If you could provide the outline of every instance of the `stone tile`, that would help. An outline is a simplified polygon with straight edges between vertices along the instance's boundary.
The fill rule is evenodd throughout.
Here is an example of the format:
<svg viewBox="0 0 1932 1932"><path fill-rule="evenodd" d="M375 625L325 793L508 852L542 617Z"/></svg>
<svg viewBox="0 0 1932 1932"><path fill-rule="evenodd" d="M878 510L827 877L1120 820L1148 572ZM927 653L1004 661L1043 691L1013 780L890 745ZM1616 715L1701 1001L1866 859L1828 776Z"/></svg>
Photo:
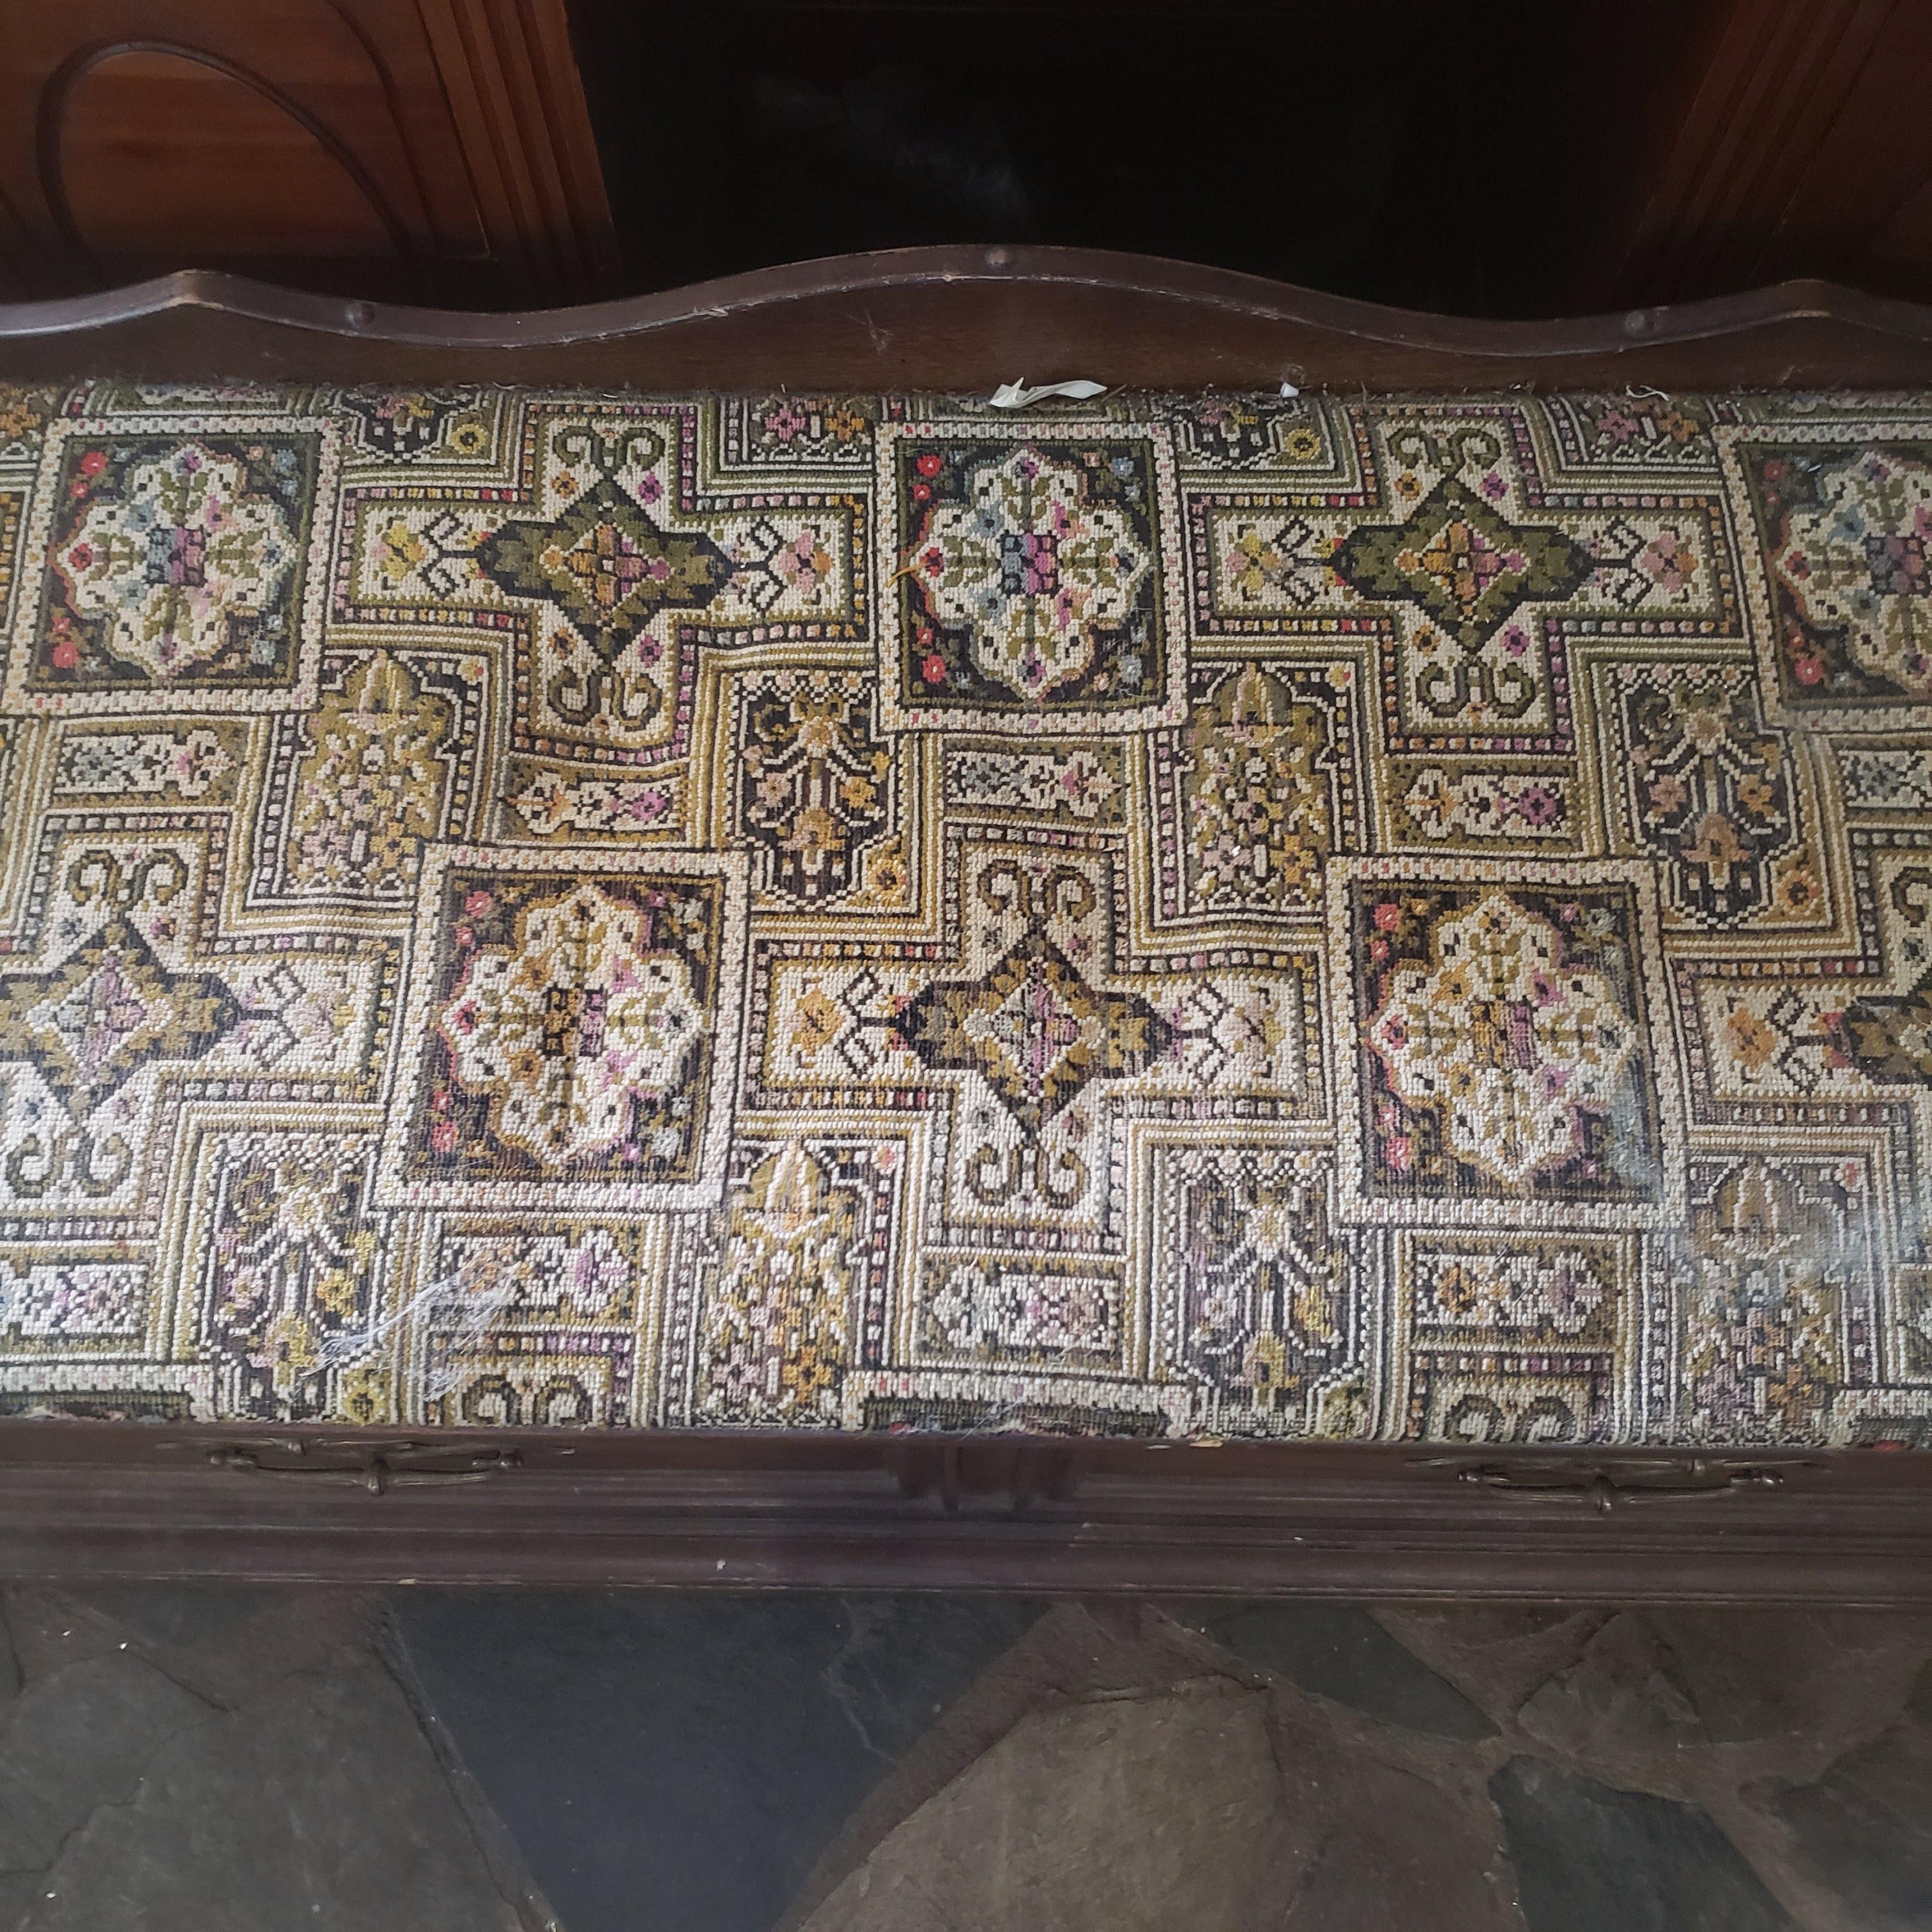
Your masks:
<svg viewBox="0 0 1932 1932"><path fill-rule="evenodd" d="M1424 1776L1358 1757L1327 1768L1344 1789L1331 1809L1332 1823L1283 1926L1283 1932L1521 1932L1508 1862L1502 1851L1497 1814L1486 1802L1478 1806Z"/></svg>
<svg viewBox="0 0 1932 1932"><path fill-rule="evenodd" d="M1498 1768L1489 1786L1502 1817L1527 1932L1793 1932L1790 1916L1707 1814L1696 1807L1610 1786L1532 1759L1517 1757Z"/></svg>
<svg viewBox="0 0 1932 1932"><path fill-rule="evenodd" d="M402 1691L496 1888L505 1898L520 1901L526 1919L541 1932L559 1932L558 1922L531 1874L513 1838L463 1760L454 1740L431 1706L418 1674L392 1621L385 1622L374 1640L374 1653Z"/></svg>
<svg viewBox="0 0 1932 1932"><path fill-rule="evenodd" d="M402 1595L392 1643L378 1598L340 1592L33 1586L0 1594L0 1932L279 1932L298 1924L370 1932L533 1932L548 1923L527 1862L571 1932L631 1932L642 1922L721 1932L1059 1932L1173 1923L1274 1932L1773 1932L1795 1914L1808 1932L1900 1932L1932 1922L1932 1618L1846 1612L1089 1603L1037 1606L1000 1599Z"/></svg>
<svg viewBox="0 0 1932 1932"><path fill-rule="evenodd" d="M20 1677L25 1685L94 1657L122 1655L133 1646L130 1632L62 1591L47 1586L25 1585L0 1592L0 1613L3 1613Z"/></svg>
<svg viewBox="0 0 1932 1932"><path fill-rule="evenodd" d="M1634 1747L1651 1752L1708 1741L1696 1704L1672 1654L1648 1619L1638 1612L1613 1616L1591 1640L1574 1664L1546 1680L1525 1701L1518 1718L1528 1736L1554 1750L1582 1755L1622 1758Z"/></svg>
<svg viewBox="0 0 1932 1932"><path fill-rule="evenodd" d="M237 1708L293 1672L325 1666L328 1654L342 1645L366 1646L383 1614L385 1599L379 1594L300 1585L260 1588L126 1584L72 1588L61 1593L70 1622L102 1623L132 1639L132 1647L196 1693L225 1708Z"/></svg>
<svg viewBox="0 0 1932 1932"><path fill-rule="evenodd" d="M658 1923L718 1932L766 1932L851 1812L908 1745L1035 1619L1037 1606L999 1598L406 1594L395 1600L398 1629L430 1706L514 1839L537 1883L571 1932L633 1928L640 1900L650 1900Z"/></svg>
<svg viewBox="0 0 1932 1932"><path fill-rule="evenodd" d="M64 1840L29 1903L19 1932L512 1932L527 1922L494 1886L400 1690L372 1656L341 1654L330 1671L292 1677L242 1712L202 1714L204 1720L158 1741L131 1792L104 1802Z"/></svg>
<svg viewBox="0 0 1932 1932"><path fill-rule="evenodd" d="M1142 1602L1057 1603L985 1669L957 1700L947 1705L854 1808L789 1904L776 1932L793 1932L868 1856L882 1839L1042 1706L1252 1685L1252 1675L1208 1640Z"/></svg>
<svg viewBox="0 0 1932 1932"><path fill-rule="evenodd" d="M1518 1718L1523 1732L1594 1773L1679 1797L1695 1795L1700 1780L1714 1774L1735 1778L1775 1768L1798 1778L1822 1769L1833 1756L1893 1721L1932 1642L1932 1620L1864 1613L1735 1610L1624 1612L1608 1618L1570 1664L1549 1678L1524 1700Z"/></svg>
<svg viewBox="0 0 1932 1932"><path fill-rule="evenodd" d="M21 1687L21 1673L4 1616L4 1604L0 1604L0 1707L3 1707L17 1694Z"/></svg>
<svg viewBox="0 0 1932 1932"><path fill-rule="evenodd" d="M1383 1928L1425 1926L1445 1932L1520 1932L1498 1816L1486 1785L1486 1769L1498 1759L1498 1741L1450 1739L1386 1723L1281 1678L1268 1690L1271 1735L1288 1808L1300 1834L1310 1836L1314 1852L1285 1932L1378 1932Z"/></svg>
<svg viewBox="0 0 1932 1932"><path fill-rule="evenodd" d="M1416 1657L1478 1705L1494 1722L1507 1726L1523 1702L1546 1678L1570 1664L1612 1612L1590 1608L1452 1604L1425 1606L1376 1606L1375 1619Z"/></svg>
<svg viewBox="0 0 1932 1932"><path fill-rule="evenodd" d="M1286 1676L1304 1689L1341 1702L1388 1723L1444 1738L1472 1740L1492 1736L1496 1728L1478 1707L1415 1657L1364 1610L1346 1605L1270 1604L1250 1605L1204 1622L1204 1633L1256 1671Z"/></svg>
<svg viewBox="0 0 1932 1932"><path fill-rule="evenodd" d="M93 1583L68 1588L64 1593L70 1600L82 1603L156 1647L188 1651L212 1643L230 1643L241 1637L252 1623L286 1604L292 1596L310 1596L314 1592L264 1587L132 1583Z"/></svg>
<svg viewBox="0 0 1932 1932"><path fill-rule="evenodd" d="M6 1932L15 1932L43 1886L39 1873L26 1871L10 1872L0 1871L0 1927Z"/></svg>
<svg viewBox="0 0 1932 1932"><path fill-rule="evenodd" d="M0 1741L0 1871L38 1871L56 1856L63 1842L98 1808L131 1800L153 1756L168 1740L212 1721L212 1708L141 1658L118 1654L92 1657L34 1678L12 1703Z"/></svg>
<svg viewBox="0 0 1932 1932"><path fill-rule="evenodd" d="M1150 1695L1214 1678L1252 1688L1258 1675L1196 1628L1187 1628L1146 1604L1131 1600L1094 1599L1076 1604L1060 1604L1042 1617L1013 1654L1029 1659L1036 1689L1077 1700L1112 1694Z"/></svg>
<svg viewBox="0 0 1932 1932"><path fill-rule="evenodd" d="M1864 1932L1918 1932L1932 1924L1932 1666L1928 1666L1908 1703L1904 1719L1869 1743L1843 1754L1813 1784L1768 1781L1746 1788L1744 1796L1784 1828L1788 1862L1805 1878L1850 1906Z"/></svg>
<svg viewBox="0 0 1932 1932"><path fill-rule="evenodd" d="M1238 1932L1281 1924L1297 1860L1259 1696L1224 1686L1194 1694L1106 1700L1036 1711L892 1832L807 1922L807 1932L960 1932L966 1928L1049 1928L1054 1932Z"/></svg>
<svg viewBox="0 0 1932 1932"><path fill-rule="evenodd" d="M1566 1605L1461 1604L1419 1605L1378 1605L1374 1612L1378 1621L1404 1630L1432 1625L1452 1634L1460 1644L1485 1648L1500 1644L1520 1646L1536 1641L1574 1623L1581 1616L1600 1616L1604 1613Z"/></svg>
<svg viewBox="0 0 1932 1932"><path fill-rule="evenodd" d="M1826 1736L1839 1725L1862 1730L1895 1712L1932 1647L1932 1618L1859 1612L1744 1610L1657 1610L1647 1613L1695 1708L1705 1735L1715 1743L1740 1743L1808 1732Z"/></svg>

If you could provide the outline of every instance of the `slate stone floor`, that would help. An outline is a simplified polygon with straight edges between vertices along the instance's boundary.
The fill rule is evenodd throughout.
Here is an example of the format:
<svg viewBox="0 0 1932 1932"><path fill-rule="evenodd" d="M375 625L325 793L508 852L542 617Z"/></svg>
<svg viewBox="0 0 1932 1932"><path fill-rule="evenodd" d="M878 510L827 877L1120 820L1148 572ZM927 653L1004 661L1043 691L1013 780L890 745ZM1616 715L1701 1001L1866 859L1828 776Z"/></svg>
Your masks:
<svg viewBox="0 0 1932 1932"><path fill-rule="evenodd" d="M0 1932L1767 1932L1932 1928L1932 1615L1032 1601L995 1598L344 1593L121 1586L0 1592Z"/></svg>

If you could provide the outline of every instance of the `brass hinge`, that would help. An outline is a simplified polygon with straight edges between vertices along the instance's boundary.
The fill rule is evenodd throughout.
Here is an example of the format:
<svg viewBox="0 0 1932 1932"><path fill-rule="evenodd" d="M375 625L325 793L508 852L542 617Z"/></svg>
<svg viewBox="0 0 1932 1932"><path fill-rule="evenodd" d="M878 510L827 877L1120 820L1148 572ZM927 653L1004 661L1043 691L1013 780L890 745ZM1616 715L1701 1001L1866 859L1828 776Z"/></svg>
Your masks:
<svg viewBox="0 0 1932 1932"><path fill-rule="evenodd" d="M316 1442L292 1438L229 1444L208 1451L208 1461L216 1467L271 1476L344 1479L378 1496L393 1487L473 1482L520 1465L521 1457L515 1449L404 1439L374 1443Z"/></svg>
<svg viewBox="0 0 1932 1932"><path fill-rule="evenodd" d="M1809 1465L1789 1459L1775 1465L1738 1458L1702 1456L1688 1457L1621 1457L1599 1460L1531 1459L1474 1462L1453 1456L1426 1459L1434 1466L1450 1468L1457 1480L1536 1502L1587 1498L1599 1513L1608 1513L1634 1499L1678 1501L1782 1488L1787 1471Z"/></svg>

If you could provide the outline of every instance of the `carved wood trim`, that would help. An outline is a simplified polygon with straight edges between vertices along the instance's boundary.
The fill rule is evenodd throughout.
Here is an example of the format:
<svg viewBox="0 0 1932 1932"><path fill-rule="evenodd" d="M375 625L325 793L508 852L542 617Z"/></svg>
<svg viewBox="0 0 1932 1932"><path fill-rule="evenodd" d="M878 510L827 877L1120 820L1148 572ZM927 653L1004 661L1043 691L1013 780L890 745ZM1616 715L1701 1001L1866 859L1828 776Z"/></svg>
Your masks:
<svg viewBox="0 0 1932 1932"><path fill-rule="evenodd" d="M193 64L223 75L251 91L308 134L350 178L384 228L399 255L407 260L418 254L416 232L358 156L331 128L290 93L243 62L208 49L172 40L127 40L82 49L63 63L47 80L39 96L35 140L41 190L55 228L76 257L87 260L92 253L74 220L68 194L62 146L66 115L76 86L92 70L124 55L156 54Z"/></svg>
<svg viewBox="0 0 1932 1932"><path fill-rule="evenodd" d="M418 0L418 11L436 61L492 250L522 267L534 285L563 297L584 297L608 285L616 272L617 246L561 0Z"/></svg>
<svg viewBox="0 0 1932 1932"><path fill-rule="evenodd" d="M1800 280L1733 297L1551 322L1493 322L1432 316L1308 291L1243 274L1099 250L946 248L859 254L759 271L677 290L549 311L482 314L340 300L218 274L190 271L104 294L0 306L0 379L57 379L118 372L160 380L230 376L410 382L470 380L683 388L979 388L1014 379L1087 375L1126 386L1406 389L1646 385L1709 388L1932 383L1932 308Z"/></svg>
<svg viewBox="0 0 1932 1932"><path fill-rule="evenodd" d="M1630 180L1621 214L1604 225L1622 244L1599 248L1604 276L1594 285L1613 300L1642 290L1734 286L1798 266L1875 286L1924 286L1928 226L1922 211L1932 172L1918 82L1932 55L1932 12L1910 0L1732 0L1709 43L1688 62L1697 76L1676 106L1675 137L1658 147L1654 165Z"/></svg>

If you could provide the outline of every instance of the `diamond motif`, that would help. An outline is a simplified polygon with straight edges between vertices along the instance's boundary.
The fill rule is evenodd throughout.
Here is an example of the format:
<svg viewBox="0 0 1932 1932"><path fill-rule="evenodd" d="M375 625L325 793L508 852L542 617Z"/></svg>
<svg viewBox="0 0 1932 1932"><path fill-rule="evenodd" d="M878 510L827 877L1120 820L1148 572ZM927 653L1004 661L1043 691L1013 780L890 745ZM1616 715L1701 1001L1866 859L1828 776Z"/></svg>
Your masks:
<svg viewBox="0 0 1932 1932"><path fill-rule="evenodd" d="M1932 1085L1932 976L1928 976L1901 997L1865 994L1844 1008L1829 1032L1842 1057L1875 1081L1885 1084Z"/></svg>
<svg viewBox="0 0 1932 1932"><path fill-rule="evenodd" d="M1402 600L1418 605L1467 648L1477 646L1525 600L1556 601L1573 596L1594 568L1588 552L1562 530L1549 525L1510 524L1482 498L1450 477L1438 484L1403 524L1360 526L1341 542L1330 559L1330 567L1348 587L1367 597Z"/></svg>
<svg viewBox="0 0 1932 1932"><path fill-rule="evenodd" d="M1511 1186L1521 1186L1538 1168L1568 1161L1580 1149L1580 1112L1606 1112L1634 1051L1636 1028L1600 975L1564 960L1561 934L1498 890L1437 928L1433 968L1406 968L1394 974L1389 999L1370 1025L1370 1041L1388 1066L1390 1087L1408 1105L1436 1110L1450 1148Z"/></svg>
<svg viewBox="0 0 1932 1932"><path fill-rule="evenodd" d="M994 425L919 427L881 437L879 566L891 590L882 646L881 722L889 729L925 728L936 722L972 719L980 729L1018 730L1050 716L1052 729L1104 731L1178 715L1186 651L1180 577L1169 550L1178 517L1172 448L1164 431L1074 423L1006 434Z"/></svg>
<svg viewBox="0 0 1932 1932"><path fill-rule="evenodd" d="M607 480L581 496L556 518L508 521L478 543L474 554L478 567L500 588L514 596L555 603L608 657L620 650L633 634L663 610L702 608L729 580L732 566L718 547L701 532L669 532L658 527L628 494Z"/></svg>
<svg viewBox="0 0 1932 1932"><path fill-rule="evenodd" d="M1784 520L1782 542L1769 552L1774 584L1790 602L1799 627L1787 641L1790 675L1810 695L1902 694L1921 698L1932 695L1932 581L1928 581L1924 542L1932 533L1932 467L1914 452L1868 448L1839 454L1798 475L1776 459L1765 466L1764 482L1787 490L1793 500Z"/></svg>
<svg viewBox="0 0 1932 1932"><path fill-rule="evenodd" d="M1668 1446L1932 1444L1932 395L1110 397L1093 410L993 411L959 395L739 398L452 388L420 394L99 379L0 397L0 1412L416 1429L1033 1429L1113 1436Z"/></svg>
<svg viewBox="0 0 1932 1932"><path fill-rule="evenodd" d="M1647 865L1582 868L1358 859L1343 862L1349 880L1333 902L1336 970L1353 982L1354 1050L1338 1064L1353 1088L1353 1140L1342 1143L1343 1195L1350 1211L1375 1220L1423 1213L1432 1220L1482 1227L1629 1227L1665 1225L1683 1199L1682 1124L1668 998L1660 980L1656 879Z"/></svg>
<svg viewBox="0 0 1932 1932"><path fill-rule="evenodd" d="M410 1064L388 1120L374 1186L376 1200L501 1210L637 1212L717 1203L730 1108L745 892L741 870L706 854L442 847L426 855L419 889L421 932L403 1002Z"/></svg>
<svg viewBox="0 0 1932 1932"><path fill-rule="evenodd" d="M226 984L209 975L173 974L160 964L139 931L124 916L118 915L47 974L0 980L0 1052L32 1062L77 1119L86 1117L152 1061L192 1061L204 1055L241 1018L241 1007Z"/></svg>
<svg viewBox="0 0 1932 1932"><path fill-rule="evenodd" d="M310 622L305 606L316 497L333 460L315 434L219 434L202 427L166 434L98 434L95 424L71 427L44 500L46 575L41 604L22 613L33 624L22 667L27 689L73 698L152 694L146 705L184 701L184 694L280 691L301 681Z"/></svg>
<svg viewBox="0 0 1932 1932"><path fill-rule="evenodd" d="M898 1030L910 1049L928 1066L970 1070L982 1076L1022 1128L1034 1136L1094 1080L1127 1078L1151 1064L1166 1049L1170 1031L1166 1022L1138 997L1094 988L1042 932L1030 931L980 981L933 983L920 991L899 1017Z"/></svg>
<svg viewBox="0 0 1932 1932"><path fill-rule="evenodd" d="M973 663L986 679L1036 703L1091 672L1105 633L1124 632L1143 649L1122 653L1113 677L1131 695L1138 695L1146 674L1144 626L1136 623L1139 594L1154 567L1151 551L1126 510L1098 494L1083 470L1024 445L997 461L976 464L962 482L960 500L936 505L915 536L912 579L934 620L965 632Z"/></svg>

